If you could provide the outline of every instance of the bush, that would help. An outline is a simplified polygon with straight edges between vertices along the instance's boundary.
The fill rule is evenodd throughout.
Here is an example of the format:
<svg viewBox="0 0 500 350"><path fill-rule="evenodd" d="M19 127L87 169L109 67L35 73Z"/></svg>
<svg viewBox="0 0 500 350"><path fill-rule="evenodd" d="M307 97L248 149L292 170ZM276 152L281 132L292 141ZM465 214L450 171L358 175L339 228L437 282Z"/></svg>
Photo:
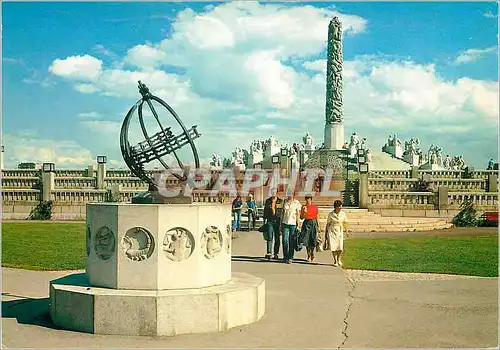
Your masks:
<svg viewBox="0 0 500 350"><path fill-rule="evenodd" d="M419 179L418 181L413 184L412 189L413 192L430 192L431 190L430 186L431 184L430 182L422 179Z"/></svg>
<svg viewBox="0 0 500 350"><path fill-rule="evenodd" d="M49 220L51 219L52 209L52 201L48 200L50 201L41 201L36 207L32 209L28 217L27 216L27 220Z"/></svg>
<svg viewBox="0 0 500 350"><path fill-rule="evenodd" d="M471 201L468 200L461 204L461 211L453 218L452 223L457 227L476 227L478 224L477 214Z"/></svg>
<svg viewBox="0 0 500 350"><path fill-rule="evenodd" d="M113 192L113 191L109 189L106 191L105 202L120 202L119 193Z"/></svg>

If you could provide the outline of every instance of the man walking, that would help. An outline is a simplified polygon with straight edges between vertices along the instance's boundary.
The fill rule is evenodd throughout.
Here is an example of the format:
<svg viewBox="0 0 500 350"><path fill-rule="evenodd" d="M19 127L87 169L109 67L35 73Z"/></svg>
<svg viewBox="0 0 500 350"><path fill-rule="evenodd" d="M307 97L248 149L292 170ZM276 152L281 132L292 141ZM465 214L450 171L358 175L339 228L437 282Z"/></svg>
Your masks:
<svg viewBox="0 0 500 350"><path fill-rule="evenodd" d="M295 250L294 244L292 244L292 238L294 237L296 228L298 228L300 220L301 203L295 199L294 194L292 189L288 189L286 195L287 193L287 197L284 203L283 208L282 230L283 238L283 248L284 262L291 264L293 259Z"/></svg>
<svg viewBox="0 0 500 350"><path fill-rule="evenodd" d="M274 240L274 252L273 259L279 259L280 238L280 234L281 218L283 207L283 200L278 197L276 189L272 188L271 191L271 196L265 201L264 208L264 213L263 217L265 225L266 233L266 244L267 252L265 257L268 259L271 259L272 249Z"/></svg>
<svg viewBox="0 0 500 350"><path fill-rule="evenodd" d="M247 198L247 203L246 201L247 207L248 222L248 226L249 232L251 229L255 229L256 223L257 206L252 194L250 193Z"/></svg>

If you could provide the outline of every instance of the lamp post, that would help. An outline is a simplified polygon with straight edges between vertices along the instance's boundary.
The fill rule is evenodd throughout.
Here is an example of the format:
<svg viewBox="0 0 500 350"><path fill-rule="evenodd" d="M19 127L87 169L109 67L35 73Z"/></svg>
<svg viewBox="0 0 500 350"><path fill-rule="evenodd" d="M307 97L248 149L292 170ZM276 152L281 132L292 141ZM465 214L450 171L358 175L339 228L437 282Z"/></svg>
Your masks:
<svg viewBox="0 0 500 350"><path fill-rule="evenodd" d="M262 163L255 163L254 165L254 169L256 170L260 170L260 175L262 178ZM261 187L260 185L261 191L260 196L261 206L265 205L264 204L263 190L264 184L263 181Z"/></svg>
<svg viewBox="0 0 500 350"><path fill-rule="evenodd" d="M101 155L102 156L97 156L97 163L100 164L105 164L107 161L107 156Z"/></svg>
<svg viewBox="0 0 500 350"><path fill-rule="evenodd" d="M273 174L274 174L275 169L279 169L279 165L280 157L279 155L273 155L272 158L273 170ZM273 176L273 187L275 187L277 192L278 192L279 189L277 187L276 181ZM279 170L278 173L279 175Z"/></svg>
<svg viewBox="0 0 500 350"><path fill-rule="evenodd" d="M55 164L53 163L43 163L42 166L42 199L43 201L47 201L51 200L51 194L52 192L55 188Z"/></svg>
<svg viewBox="0 0 500 350"><path fill-rule="evenodd" d="M43 163L42 166L42 171L45 173L55 172L55 164L53 163Z"/></svg>
<svg viewBox="0 0 500 350"><path fill-rule="evenodd" d="M369 165L366 161L365 149L358 149L358 159L359 181L359 207L363 209L367 209L369 200L368 185L368 179Z"/></svg>
<svg viewBox="0 0 500 350"><path fill-rule="evenodd" d="M101 156L97 156L97 164L98 162L97 171L97 179L96 184L98 189L103 189L105 188L106 168L107 157L103 155L99 155Z"/></svg>
<svg viewBox="0 0 500 350"><path fill-rule="evenodd" d="M280 151L281 158L281 162L280 167L285 170L287 178L289 175L289 156L290 154L288 148L284 147L282 147Z"/></svg>

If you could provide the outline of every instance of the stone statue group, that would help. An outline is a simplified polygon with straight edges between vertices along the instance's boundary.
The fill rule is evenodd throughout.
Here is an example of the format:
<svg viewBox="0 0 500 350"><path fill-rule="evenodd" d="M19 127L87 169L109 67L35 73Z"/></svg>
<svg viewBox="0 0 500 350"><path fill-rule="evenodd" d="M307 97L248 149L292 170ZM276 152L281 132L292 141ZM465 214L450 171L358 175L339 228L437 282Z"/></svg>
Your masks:
<svg viewBox="0 0 500 350"><path fill-rule="evenodd" d="M303 143L295 143L291 146L287 144L280 145L279 141L273 136L270 137L266 140L254 140L251 144L248 151L238 146L233 151L230 158L226 158L223 160L219 154L213 154L211 160L210 164L214 170L219 170L223 168L238 167L244 168L247 167L253 167L254 164L262 162L264 157L273 155L282 151L282 149L286 149L288 154L293 162L298 162L298 152L305 150L315 150L316 148L313 136L307 132L302 139Z"/></svg>
<svg viewBox="0 0 500 350"><path fill-rule="evenodd" d="M357 132L353 132L350 138L349 144L347 146L348 151L350 159L351 158L356 158L359 149L364 149L365 151L366 158L366 162L370 163L371 161L371 151L367 146L366 138L361 138L361 141Z"/></svg>

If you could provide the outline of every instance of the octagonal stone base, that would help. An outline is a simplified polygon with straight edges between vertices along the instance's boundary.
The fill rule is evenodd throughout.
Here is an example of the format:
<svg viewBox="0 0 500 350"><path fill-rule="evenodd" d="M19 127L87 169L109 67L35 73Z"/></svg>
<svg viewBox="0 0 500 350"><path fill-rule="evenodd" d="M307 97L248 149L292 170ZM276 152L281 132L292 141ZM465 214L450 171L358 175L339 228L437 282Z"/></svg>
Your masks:
<svg viewBox="0 0 500 350"><path fill-rule="evenodd" d="M114 335L171 336L182 334L224 331L234 327L252 323L262 318L265 312L265 280L245 273L235 273L230 281L224 285L195 289L153 291L135 290L121 290L91 287L85 273L70 275L50 282L50 315L55 324L66 329L88 333Z"/></svg>
<svg viewBox="0 0 500 350"><path fill-rule="evenodd" d="M87 234L86 247L87 263L86 270L90 284L96 287L119 289L158 290L192 288L200 288L225 284L231 277L231 205L216 203L170 204L91 203L87 205Z"/></svg>

